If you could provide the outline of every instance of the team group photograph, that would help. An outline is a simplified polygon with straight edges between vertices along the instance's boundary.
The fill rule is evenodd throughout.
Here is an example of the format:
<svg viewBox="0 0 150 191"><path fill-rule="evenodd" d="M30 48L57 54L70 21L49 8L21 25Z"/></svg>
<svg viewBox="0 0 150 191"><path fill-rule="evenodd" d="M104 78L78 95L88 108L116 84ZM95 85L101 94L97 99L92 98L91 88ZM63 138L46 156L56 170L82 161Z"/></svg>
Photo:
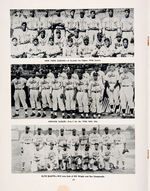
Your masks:
<svg viewBox="0 0 150 191"><path fill-rule="evenodd" d="M11 57L14 58L69 58L67 57L73 58L106 57L134 57L134 9L125 9L117 8L115 9L74 9L42 10L38 9L30 10L16 9L10 10L10 30L11 52Z"/></svg>
<svg viewBox="0 0 150 191"><path fill-rule="evenodd" d="M121 118L134 118L134 102L135 98L134 75L134 64L130 64L126 63L118 64L111 63L112 64L45 64L29 65L11 65L11 76L12 114L12 118L18 119L19 118L74 118L114 118L112 117Z"/></svg>
<svg viewBox="0 0 150 191"><path fill-rule="evenodd" d="M12 163L12 173L58 173L96 173L103 174L107 173L112 174L135 174L135 134L133 125L85 125L81 124L71 125L66 125L13 125L11 130L11 134Z"/></svg>

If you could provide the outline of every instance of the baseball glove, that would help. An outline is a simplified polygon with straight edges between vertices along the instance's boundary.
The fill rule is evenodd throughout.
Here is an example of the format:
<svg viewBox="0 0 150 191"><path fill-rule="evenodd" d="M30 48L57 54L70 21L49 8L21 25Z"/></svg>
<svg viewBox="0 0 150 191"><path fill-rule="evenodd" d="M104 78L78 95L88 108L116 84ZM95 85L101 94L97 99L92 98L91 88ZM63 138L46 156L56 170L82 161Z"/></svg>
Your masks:
<svg viewBox="0 0 150 191"><path fill-rule="evenodd" d="M124 153L129 152L129 150L128 149L124 149L122 153L122 154L126 154Z"/></svg>

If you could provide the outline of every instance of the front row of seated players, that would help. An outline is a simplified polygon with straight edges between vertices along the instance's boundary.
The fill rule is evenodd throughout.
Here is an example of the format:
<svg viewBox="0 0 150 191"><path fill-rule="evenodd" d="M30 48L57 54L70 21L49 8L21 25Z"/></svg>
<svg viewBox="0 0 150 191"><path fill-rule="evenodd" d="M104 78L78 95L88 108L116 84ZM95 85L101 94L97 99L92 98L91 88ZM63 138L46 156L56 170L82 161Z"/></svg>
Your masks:
<svg viewBox="0 0 150 191"><path fill-rule="evenodd" d="M76 118L78 113L81 118L88 118L91 116L94 118L100 118L104 113L120 115L121 117L125 118L127 113L129 113L130 117L134 118L134 75L130 72L127 64L123 65L122 72L120 75L114 64L110 64L110 70L105 74L96 66L94 71L92 71L90 75L87 70L83 73L79 73L63 72L58 74L57 72L50 72L47 74L43 74L41 80L35 73L27 80L21 77L19 72L16 74L16 78L12 80L15 90L14 94L15 106L15 113L12 117L18 117L20 109L20 101L25 111L25 117L28 117L28 107L26 101L26 95L24 89L25 85L28 87L28 91L27 95L30 99L31 109L32 112L31 117L36 116L36 109L37 111L37 117L46 117L47 113L46 111L48 106L48 109L52 118L58 118L58 111L60 111L63 118ZM106 98L108 100L108 104L104 102Z"/></svg>
<svg viewBox="0 0 150 191"><path fill-rule="evenodd" d="M72 36L73 35L68 36L67 40L64 46L60 44L54 42L54 38L53 36L49 38L48 42L45 46L41 45L41 44L38 38L33 39L32 44L27 44L26 46L18 45L18 41L17 38L13 38L12 41L12 49L11 56L14 58L46 58L67 57L121 57L130 57L134 55L134 52L133 45L129 45L129 41L126 37L122 39L122 36L119 32L116 36L116 40L112 43L110 38L103 38L102 34L101 33L97 33L97 39L96 43L91 45L89 41L89 36L84 36L83 40L77 41L77 37L73 37L76 39L74 40ZM58 30L56 34L60 34L61 30Z"/></svg>
<svg viewBox="0 0 150 191"><path fill-rule="evenodd" d="M60 133L58 137L53 132L52 128L48 128L48 134L44 135L41 128L37 128L37 132L34 136L30 131L30 127L26 127L25 132L21 136L20 140L21 146L21 150L22 170L25 170L26 163L29 163L30 169L33 172L44 170L52 171L53 170L60 170L64 171L69 170L78 170L82 171L89 170L91 171L104 170L112 172L115 169L120 169L124 170L127 165L125 163L126 159L126 155L125 153L129 152L126 145L126 137L121 131L120 127L116 128L115 134L111 134L108 127L105 127L103 135L100 135L97 128L93 127L92 131L89 135L84 127L78 134L76 129L71 130L73 134L69 135L65 135L64 128L60 129Z"/></svg>

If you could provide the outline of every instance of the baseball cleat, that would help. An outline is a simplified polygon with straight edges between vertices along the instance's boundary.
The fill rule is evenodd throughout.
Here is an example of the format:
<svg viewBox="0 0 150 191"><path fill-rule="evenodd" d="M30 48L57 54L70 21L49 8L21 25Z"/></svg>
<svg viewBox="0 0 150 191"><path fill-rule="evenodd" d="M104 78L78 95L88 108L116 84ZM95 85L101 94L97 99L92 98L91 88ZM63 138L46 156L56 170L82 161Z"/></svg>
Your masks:
<svg viewBox="0 0 150 191"><path fill-rule="evenodd" d="M44 112L41 117L43 118L47 116L46 115Z"/></svg>
<svg viewBox="0 0 150 191"><path fill-rule="evenodd" d="M18 117L19 115L20 114L15 114L11 117Z"/></svg>
<svg viewBox="0 0 150 191"><path fill-rule="evenodd" d="M35 116L35 113L33 113L30 115L31 117Z"/></svg>
<svg viewBox="0 0 150 191"><path fill-rule="evenodd" d="M28 114L25 114L25 118L29 117L28 116Z"/></svg>
<svg viewBox="0 0 150 191"><path fill-rule="evenodd" d="M41 117L41 115L38 111L37 117Z"/></svg>

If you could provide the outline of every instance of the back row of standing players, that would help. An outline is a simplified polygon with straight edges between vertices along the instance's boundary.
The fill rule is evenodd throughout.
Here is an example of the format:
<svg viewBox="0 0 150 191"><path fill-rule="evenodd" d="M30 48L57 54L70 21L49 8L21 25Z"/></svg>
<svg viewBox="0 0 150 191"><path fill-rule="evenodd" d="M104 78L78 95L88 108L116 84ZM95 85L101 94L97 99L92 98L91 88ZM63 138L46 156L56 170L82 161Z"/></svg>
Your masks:
<svg viewBox="0 0 150 191"><path fill-rule="evenodd" d="M40 58L71 57L115 57L120 56L125 57L134 56L134 39L133 18L130 13L130 9L125 9L122 17L119 13L114 14L114 9L108 9L108 13L101 13L100 10L84 10L44 11L38 15L38 11L32 10L18 12L14 12L11 17L11 56L14 58Z"/></svg>
<svg viewBox="0 0 150 191"><path fill-rule="evenodd" d="M92 132L89 134L87 133L86 128L82 128L82 131L77 131L76 129L70 130L73 132L69 135L66 135L66 132L64 128L60 128L59 136L56 136L52 128L48 128L47 134L44 135L40 126L34 136L30 131L30 127L26 127L24 133L22 133L20 138L21 148L22 170L26 170L25 169L26 162L30 164L31 171L34 172L42 170L84 170L103 170L103 169L111 171L115 168L120 168L125 169L125 164L126 158L125 153L130 151L127 148L127 144L126 135L122 132L120 127L117 127L114 134L110 133L109 127L105 127L103 135L100 135L97 128L93 126Z"/></svg>
<svg viewBox="0 0 150 191"><path fill-rule="evenodd" d="M28 91L27 96L30 96L30 101L32 113L31 116L36 116L36 109L38 110L37 117L41 116L46 118L46 111L48 106L52 118L57 118L59 109L61 112L63 118L67 117L68 118L72 117L73 118L77 117L76 114L80 114L81 118L90 118L89 113L94 118L100 118L102 113L107 112L108 107L110 109L108 114L117 114L126 117L126 113L130 114L130 117L134 117L134 75L130 72L128 64L123 64L118 73L118 68L115 67L115 64L110 64L109 68L105 75L98 65L96 65L94 70L89 74L87 67L83 73L71 72L67 72L66 73L64 69L61 73L54 71L49 70L48 74L43 72L42 78L39 78L35 71L32 75L28 80L20 76L20 72L16 72L16 77L12 81L12 85L14 85L15 115L14 113L13 117L19 117L20 101L25 111L25 117L28 117L28 107L26 101L26 95L24 89L25 85L28 87ZM107 98L108 96L108 103L105 102Z"/></svg>

